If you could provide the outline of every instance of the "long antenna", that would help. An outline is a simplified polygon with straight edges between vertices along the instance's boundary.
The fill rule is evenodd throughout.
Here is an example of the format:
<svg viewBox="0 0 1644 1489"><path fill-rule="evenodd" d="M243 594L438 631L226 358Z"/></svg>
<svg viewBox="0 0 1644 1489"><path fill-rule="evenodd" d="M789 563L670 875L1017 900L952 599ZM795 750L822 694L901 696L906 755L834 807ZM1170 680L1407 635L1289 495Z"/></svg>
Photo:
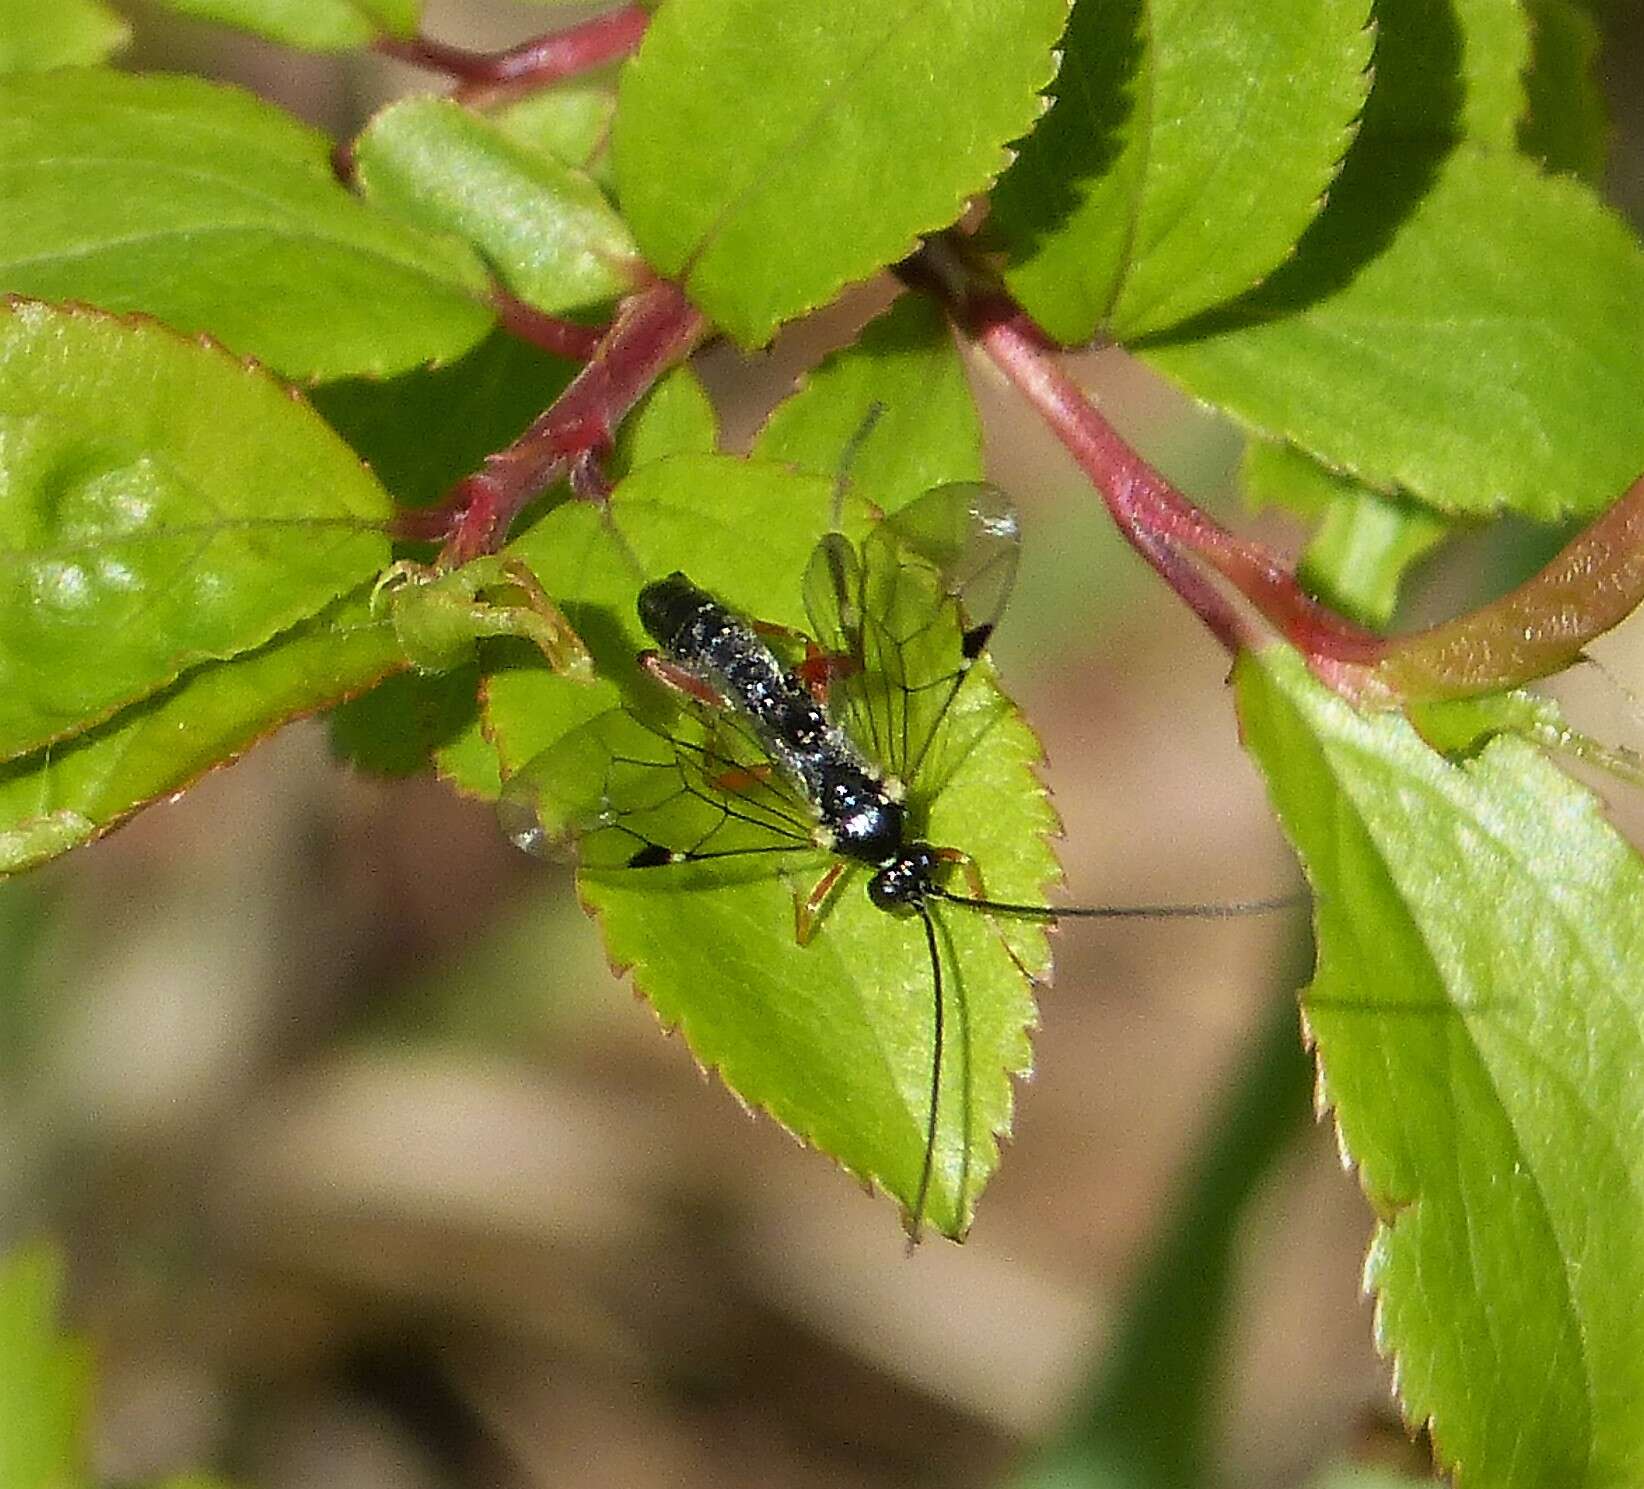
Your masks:
<svg viewBox="0 0 1644 1489"><path fill-rule="evenodd" d="M933 1171L940 1105L942 1060L944 1043L944 999L940 955L934 925L928 907L919 903L917 910L924 927L931 960L933 987L933 1052L926 1137L922 1167L912 1212L908 1244L909 1252L918 1244Z"/></svg>
<svg viewBox="0 0 1644 1489"><path fill-rule="evenodd" d="M1050 922L1066 918L1113 919L1225 919L1266 914L1302 907L1310 897L1304 892L1274 898L1243 902L1122 906L1051 906L1010 903L955 893L932 885L929 892L946 902L992 913Z"/></svg>

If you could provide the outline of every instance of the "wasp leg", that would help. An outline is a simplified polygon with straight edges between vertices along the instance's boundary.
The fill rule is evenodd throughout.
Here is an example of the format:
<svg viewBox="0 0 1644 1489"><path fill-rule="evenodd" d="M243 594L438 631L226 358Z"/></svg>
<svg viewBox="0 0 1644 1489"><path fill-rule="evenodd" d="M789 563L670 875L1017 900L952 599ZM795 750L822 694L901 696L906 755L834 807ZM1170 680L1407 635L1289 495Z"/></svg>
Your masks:
<svg viewBox="0 0 1644 1489"><path fill-rule="evenodd" d="M807 894L795 893L795 930L797 942L801 945L808 944L830 900L851 867L848 863L842 860L832 864Z"/></svg>
<svg viewBox="0 0 1644 1489"><path fill-rule="evenodd" d="M726 770L711 778L711 784L732 795L745 795L755 786L769 783L773 775L772 767L768 764L760 765L736 766Z"/></svg>
<svg viewBox="0 0 1644 1489"><path fill-rule="evenodd" d="M709 684L695 674L653 651L645 651L639 655L640 666L664 687L713 708L724 709L729 706L725 698Z"/></svg>
<svg viewBox="0 0 1644 1489"><path fill-rule="evenodd" d="M988 897L980 866L970 854L955 848L938 848L935 856L943 862L957 866L964 876L972 899L980 900ZM1025 966L1005 935L999 922L991 912L982 909L983 914L998 940L1018 970L1029 983L1037 984L1039 980Z"/></svg>

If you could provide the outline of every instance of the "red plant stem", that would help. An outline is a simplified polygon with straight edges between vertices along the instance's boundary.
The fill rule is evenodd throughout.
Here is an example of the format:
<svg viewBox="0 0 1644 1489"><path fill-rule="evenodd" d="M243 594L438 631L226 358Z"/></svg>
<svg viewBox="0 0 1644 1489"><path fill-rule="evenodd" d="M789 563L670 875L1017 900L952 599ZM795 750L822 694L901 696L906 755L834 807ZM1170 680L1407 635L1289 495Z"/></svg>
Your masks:
<svg viewBox="0 0 1644 1489"><path fill-rule="evenodd" d="M705 330L705 322L675 283L659 280L624 301L616 318L584 368L553 404L511 445L487 458L481 470L459 482L438 507L403 515L398 526L402 537L445 539L441 562L456 565L500 548L518 511L580 462L585 464L608 449L614 429L662 373L687 355Z"/></svg>
<svg viewBox="0 0 1644 1489"><path fill-rule="evenodd" d="M569 27L498 52L478 52L438 42L420 35L405 39L386 37L375 42L375 49L382 54L453 77L466 86L491 87L502 83L541 87L627 56L638 46L650 16L639 4L629 4Z"/></svg>
<svg viewBox="0 0 1644 1489"><path fill-rule="evenodd" d="M593 356L608 328L589 326L541 311L498 288L492 295L492 302L503 328L516 337L568 360L585 362Z"/></svg>
<svg viewBox="0 0 1644 1489"><path fill-rule="evenodd" d="M1008 297L980 285L958 252L937 240L901 268L905 278L940 295L982 349L1038 413L1092 481L1123 535L1230 651L1255 640L1230 602L1189 559L1198 559L1221 575L1293 644L1326 669L1341 662L1358 667L1375 662L1385 650L1385 640L1345 620L1304 593L1287 564L1259 544L1235 536L1194 505L1124 441L1063 368L1053 346Z"/></svg>

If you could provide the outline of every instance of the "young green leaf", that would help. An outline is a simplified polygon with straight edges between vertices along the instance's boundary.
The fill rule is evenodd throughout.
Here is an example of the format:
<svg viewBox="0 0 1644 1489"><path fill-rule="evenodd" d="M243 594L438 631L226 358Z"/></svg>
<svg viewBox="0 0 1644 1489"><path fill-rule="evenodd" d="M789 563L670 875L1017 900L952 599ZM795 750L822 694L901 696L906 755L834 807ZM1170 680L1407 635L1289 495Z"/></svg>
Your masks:
<svg viewBox="0 0 1644 1489"><path fill-rule="evenodd" d="M423 229L454 234L476 247L515 295L546 312L557 313L597 306L634 287L640 266L632 237L598 186L578 170L549 153L521 145L493 123L448 100L414 96L389 106L373 119L354 146L358 179L368 198Z"/></svg>
<svg viewBox="0 0 1644 1489"><path fill-rule="evenodd" d="M802 380L799 390L772 411L752 450L756 458L787 462L809 473L847 479L854 494L891 513L927 489L945 482L978 479L982 474L981 426L962 362L944 314L929 298L909 295L867 325L854 343L828 358Z"/></svg>
<svg viewBox="0 0 1644 1489"><path fill-rule="evenodd" d="M1377 1344L1395 1360L1397 1389L1408 1421L1429 1424L1443 1463L1480 1489L1617 1485L1644 1478L1644 1106L1638 1097L1644 1013L1644 865L1605 820L1598 802L1521 740L1500 737L1460 764L1435 755L1398 715L1363 716L1311 679L1297 656L1277 648L1242 658L1236 669L1241 725L1315 891L1319 970L1303 1004L1343 1143L1380 1218L1365 1276L1377 1299Z"/></svg>
<svg viewBox="0 0 1644 1489"><path fill-rule="evenodd" d="M407 663L388 619L372 615L362 593L289 630L259 650L225 661L195 668L170 687L70 741L0 765L0 876L28 869L104 834L142 807L177 793L210 769L233 760L279 726L362 692Z"/></svg>
<svg viewBox="0 0 1644 1489"><path fill-rule="evenodd" d="M0 1481L10 1489L66 1489L85 1481L84 1429L87 1416L90 1378L89 1360L83 1345L61 1337L57 1320L62 1290L62 1264L55 1253L42 1247L15 1252L0 1262Z"/></svg>
<svg viewBox="0 0 1644 1489"><path fill-rule="evenodd" d="M1385 628L1392 618L1405 572L1444 540L1450 526L1435 513L1408 500L1381 493L1329 471L1293 447L1254 438L1247 445L1241 468L1241 481L1252 505L1277 505L1316 520L1317 526L1298 570L1310 591L1339 611L1373 628Z"/></svg>
<svg viewBox="0 0 1644 1489"><path fill-rule="evenodd" d="M585 871L581 893L600 916L610 957L632 972L666 1024L680 1026L694 1053L745 1099L909 1206L918 1187L930 1073L932 984L921 928L871 906L859 875L838 896L809 945L795 940L793 888L808 889L828 857L816 852L816 870L792 883L740 861L723 876L676 868ZM623 697L654 712L663 701L634 658L649 642L638 626L633 604L641 581L680 569L754 618L803 627L800 576L833 508L832 481L726 457L680 456L643 466L616 490L608 517L580 504L559 508L515 543L593 647L606 682L576 691L536 669L489 678L487 718L510 771ZM946 1089L928 1220L947 1234L963 1234L977 1194L997 1163L996 1135L1009 1130L1011 1076L1027 1069L1033 1004L1014 954L1035 974L1047 967L1047 946L1037 927L999 930L978 915L939 911L950 1002ZM929 806L929 836L976 855L992 893L1037 901L1056 869L1043 838L1055 822L1032 770L1039 753L1032 735L979 671L963 691L952 728L982 735ZM850 504L849 525L861 531L860 503ZM755 546L738 535L760 532Z"/></svg>
<svg viewBox="0 0 1644 1489"><path fill-rule="evenodd" d="M73 70L0 80L0 290L152 314L183 330L203 332L292 376L318 378L393 371L461 355L492 325L485 271L468 249L367 209L336 182L325 137L246 93L188 78Z"/></svg>
<svg viewBox="0 0 1644 1489"><path fill-rule="evenodd" d="M762 345L781 322L812 308L909 252L920 234L950 225L1008 163L1007 143L1028 131L1044 106L1040 94L1054 74L1053 49L1067 18L1068 0L894 0L674 0L658 11L639 52L623 72L613 141L622 208L648 260L663 274L680 279L709 318L745 346Z"/></svg>
<svg viewBox="0 0 1644 1489"><path fill-rule="evenodd" d="M255 649L367 579L387 562L387 498L370 474L309 408L267 374L155 323L13 301L0 314L0 589L0 760L72 735L166 686L191 666Z"/></svg>
<svg viewBox="0 0 1644 1489"><path fill-rule="evenodd" d="M534 153L546 153L593 178L603 189L612 187L609 141L617 104L614 85L568 84L532 92L490 116L492 122L510 139Z"/></svg>
<svg viewBox="0 0 1644 1489"><path fill-rule="evenodd" d="M129 26L100 0L0 0L0 74L39 71L100 62L122 48L129 39Z"/></svg>
<svg viewBox="0 0 1644 1489"><path fill-rule="evenodd" d="M1053 110L1022 146L1020 157L994 193L986 241L1005 255L1007 284L1039 324L1064 343L1085 342L1100 329L1121 340L1160 330L1249 290L1285 259L1320 206L1366 99L1373 34L1366 0L1294 0L1253 6L1241 0L1080 0L1068 30Z"/></svg>
<svg viewBox="0 0 1644 1489"><path fill-rule="evenodd" d="M1600 510L1644 467L1644 427L1637 392L1644 383L1644 258L1635 239L1584 186L1568 178L1544 176L1520 156L1462 146L1437 166L1390 145L1370 151L1361 144L1296 259L1237 307L1140 347L1149 363L1261 433L1285 439L1372 487L1407 492L1440 511L1483 515L1505 507L1542 520ZM1390 222L1388 202L1408 199L1408 215Z"/></svg>
<svg viewBox="0 0 1644 1489"><path fill-rule="evenodd" d="M344 51L365 48L380 36L409 37L417 31L424 0L158 0L173 11L255 32L290 46L317 51Z"/></svg>

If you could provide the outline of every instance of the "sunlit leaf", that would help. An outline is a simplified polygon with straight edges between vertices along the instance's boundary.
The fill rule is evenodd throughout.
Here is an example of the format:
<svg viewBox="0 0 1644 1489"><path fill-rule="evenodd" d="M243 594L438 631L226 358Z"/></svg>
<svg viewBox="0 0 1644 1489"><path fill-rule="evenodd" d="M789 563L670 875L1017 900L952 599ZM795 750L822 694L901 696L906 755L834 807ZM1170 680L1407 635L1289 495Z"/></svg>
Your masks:
<svg viewBox="0 0 1644 1489"><path fill-rule="evenodd" d="M521 145L491 122L449 100L414 96L389 106L373 119L354 146L359 180L369 199L424 229L455 234L474 246L496 270L506 287L526 302L553 314L608 302L635 285L639 266L632 238L599 187L577 169L546 152Z"/></svg>
<svg viewBox="0 0 1644 1489"><path fill-rule="evenodd" d="M600 915L610 956L633 972L666 1023L680 1025L694 1053L744 1098L908 1205L918 1184L930 1071L931 976L919 924L887 915L868 903L860 876L839 896L811 945L796 944L792 887L768 874L707 882L689 870L609 870L583 875L582 894ZM641 580L680 569L753 617L802 627L800 577L833 507L832 481L726 457L678 456L640 467L614 494L609 518L579 503L554 511L512 547L531 563L592 646L607 682L577 690L535 668L494 674L487 683L489 722L510 770L626 696L655 710L660 700L633 660L648 642L633 606ZM944 1104L929 1220L949 1234L964 1230L976 1195L998 1160L994 1135L1009 1128L1010 1075L1026 1069L1032 1005L1024 979L993 925L957 909L941 916L951 985L947 1090L969 1095ZM1055 869L1042 837L1054 822L1033 773L1036 741L978 674L953 720L954 730L983 729L983 737L929 809L929 835L977 856L992 892L1037 901ZM1039 930L1010 928L1010 944L1027 967L1043 968L1047 951Z"/></svg>
<svg viewBox="0 0 1644 1489"><path fill-rule="evenodd" d="M0 875L30 868L101 835L142 807L181 791L210 769L233 760L280 725L360 693L406 663L389 620L371 615L361 594L294 628L253 653L197 667L170 687L70 741L0 765Z"/></svg>
<svg viewBox="0 0 1644 1489"><path fill-rule="evenodd" d="M0 80L0 290L150 313L183 330L202 331L293 376L320 378L392 371L460 355L492 324L484 270L468 249L366 208L336 181L325 136L242 91L180 76L132 77L100 69Z"/></svg>
<svg viewBox="0 0 1644 1489"><path fill-rule="evenodd" d="M0 315L0 592L0 760L73 734L165 686L193 665L253 650L367 579L387 562L387 497L357 459L306 405L264 372L152 323L17 302Z"/></svg>
<svg viewBox="0 0 1644 1489"><path fill-rule="evenodd" d="M978 479L982 473L980 421L951 329L939 309L925 297L906 296L865 327L857 340L806 375L799 389L771 413L754 446L756 457L788 462L810 473L845 479L854 493L890 513L925 490L945 482Z"/></svg>
<svg viewBox="0 0 1644 1489"><path fill-rule="evenodd" d="M1070 24L1052 112L1022 145L1020 157L994 193L986 241L1004 255L1007 284L1039 324L1063 342L1082 342L1101 330L1120 340L1162 329L1247 291L1285 259L1318 210L1368 92L1372 39L1367 0L1288 0L1256 6L1233 0L1080 0Z"/></svg>
<svg viewBox="0 0 1644 1489"><path fill-rule="evenodd" d="M38 71L100 62L123 47L129 39L129 26L101 0L0 0L0 74Z"/></svg>
<svg viewBox="0 0 1644 1489"><path fill-rule="evenodd" d="M1365 1276L1377 1300L1377 1343L1395 1362L1398 1395L1409 1422L1430 1425L1440 1458L1467 1482L1496 1489L1629 1484L1644 1470L1644 1121L1639 1075L1644 1062L1644 866L1606 820L1598 802L1522 740L1500 736L1458 764L1436 755L1398 715L1363 716L1311 679L1297 656L1277 649L1242 658L1237 671L1241 725L1315 891L1319 972L1302 1000L1343 1144L1379 1217Z"/></svg>
<svg viewBox="0 0 1644 1489"><path fill-rule="evenodd" d="M1406 491L1442 512L1485 515L1505 507L1544 520L1602 509L1644 468L1644 415L1636 392L1644 382L1644 255L1632 235L1582 184L1544 175L1521 156L1463 146L1445 157L1435 176L1426 158L1389 144L1379 152L1358 151L1296 259L1240 306L1143 347L1145 360L1254 429L1296 445L1375 489ZM1410 201L1407 216L1389 221L1393 201Z"/></svg>
<svg viewBox="0 0 1644 1489"><path fill-rule="evenodd" d="M622 208L648 260L663 274L678 278L713 322L746 346L762 344L782 321L806 311L911 251L919 234L949 225L1007 164L1006 143L1030 130L1043 107L1040 93L1054 74L1053 48L1067 19L1065 0L787 0L674 0L659 10L638 53L623 72L613 141Z"/></svg>

